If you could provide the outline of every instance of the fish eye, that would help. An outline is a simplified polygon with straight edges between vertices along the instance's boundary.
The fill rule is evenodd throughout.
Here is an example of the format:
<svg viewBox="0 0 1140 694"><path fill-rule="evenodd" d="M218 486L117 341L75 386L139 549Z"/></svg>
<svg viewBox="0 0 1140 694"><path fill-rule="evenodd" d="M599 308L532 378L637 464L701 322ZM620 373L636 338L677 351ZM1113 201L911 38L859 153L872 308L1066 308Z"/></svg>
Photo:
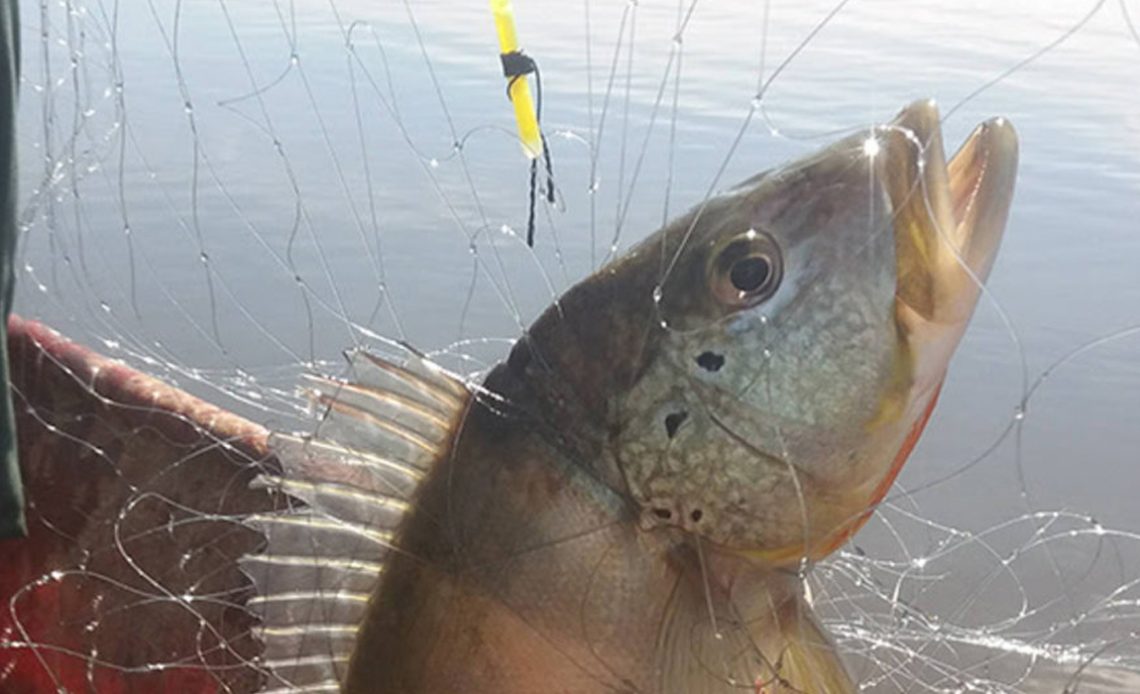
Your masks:
<svg viewBox="0 0 1140 694"><path fill-rule="evenodd" d="M779 285L782 273L782 263L778 247L773 239L765 233L750 230L745 233L731 239L716 252L710 265L710 286L715 297L722 303L735 308L741 308L757 304L771 296Z"/></svg>

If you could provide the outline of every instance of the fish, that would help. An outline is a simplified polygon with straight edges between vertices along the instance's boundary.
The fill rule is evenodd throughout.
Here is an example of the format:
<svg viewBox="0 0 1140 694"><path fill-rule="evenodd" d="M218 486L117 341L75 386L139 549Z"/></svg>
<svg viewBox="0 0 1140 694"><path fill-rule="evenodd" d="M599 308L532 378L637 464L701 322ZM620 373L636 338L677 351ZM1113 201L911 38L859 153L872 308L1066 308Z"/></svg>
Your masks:
<svg viewBox="0 0 1140 694"><path fill-rule="evenodd" d="M257 482L299 504L249 520L269 540L265 552L244 558L273 676L280 687L360 693L492 692L839 693L856 691L855 683L813 611L802 581L806 570L849 540L881 502L928 422L952 355L969 322L997 253L1012 199L1018 156L1016 132L1004 118L982 123L948 162L943 151L939 113L933 102L920 100L885 125L858 132L800 160L757 175L699 204L566 292L530 326L480 384L472 385L413 352L397 363L361 350L350 355L351 379L314 379L310 394L324 418L313 435L274 435L270 441L284 469Z"/></svg>
<svg viewBox="0 0 1140 694"><path fill-rule="evenodd" d="M946 160L937 106L919 100L893 118L707 198L565 292L523 332L506 357L477 382L446 370L407 344L350 351L348 377L309 376L304 384L318 418L310 432L268 431L159 383L113 373L116 367L83 355L57 388L96 384L52 403L58 412L97 390L101 419L59 417L44 428L52 443L25 459L33 542L0 543L0 594L0 690L22 692L62 686L74 691L459 692L847 694L859 685L814 609L806 581L813 566L850 540L883 500L931 417L952 356L982 295L1012 203L1018 156L1017 133L1004 118L986 121ZM136 424L120 447L101 432L67 427L120 419ZM43 378L13 372L33 403ZM60 481L75 475L98 481L64 495ZM100 379L112 377L141 386L110 391ZM81 466L59 451L75 446ZM40 416L28 406L20 424ZM37 369L61 360L31 359ZM116 455L132 465L109 469Z"/></svg>

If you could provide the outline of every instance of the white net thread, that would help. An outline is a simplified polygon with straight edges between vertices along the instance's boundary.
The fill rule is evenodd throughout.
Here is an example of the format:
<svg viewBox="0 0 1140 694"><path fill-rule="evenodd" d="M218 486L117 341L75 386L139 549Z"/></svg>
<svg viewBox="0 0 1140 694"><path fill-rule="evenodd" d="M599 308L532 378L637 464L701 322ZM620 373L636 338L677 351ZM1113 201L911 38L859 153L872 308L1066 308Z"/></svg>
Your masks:
<svg viewBox="0 0 1140 694"><path fill-rule="evenodd" d="M525 245L528 166L519 149L487 7L449 2L207 3L66 0L22 5L23 72L20 110L21 228L16 309L111 357L274 430L311 429L311 412L296 383L303 372L344 374L343 350L363 345L390 352L406 342L473 381L485 373L536 315L573 283L677 214L733 183L890 117L915 97L938 98L950 151L980 119L1008 115L1022 134L1022 168L1006 240L970 331L957 355L937 414L894 490L856 540L811 572L814 603L866 691L997 692L1126 691L1139 687L1140 519L1133 497L1140 385L1140 243L1136 238L1140 177L1140 94L1131 88L1140 54L1140 5L1127 0L1072 3L739 2L515 3L524 48L542 65L544 129L554 158L556 203L539 200L535 248ZM243 550L216 546L243 532L227 491L203 506L185 507L164 479L181 479L200 453L170 444L169 471L120 470L121 412L97 412L91 440L73 434L66 403L39 404L17 395L17 406L51 433L79 440L115 482L94 555L60 556L57 568L29 583L7 606L13 622L0 635L0 688L13 670L2 653L33 651L48 674L81 664L86 681L54 680L65 691L103 688L96 666L127 673L191 669L225 690L242 691L249 681L228 678L257 657L235 614L245 594L209 562ZM100 587L117 606L161 605L195 638L153 650L148 662L129 662L105 645L130 624L130 607L104 615L97 601L47 626L21 610L26 596L71 579ZM147 563L155 517L166 537L191 546L175 573ZM261 461L222 437L232 468L220 488L243 490ZM76 652L68 632L95 634ZM196 527L220 537L203 545Z"/></svg>

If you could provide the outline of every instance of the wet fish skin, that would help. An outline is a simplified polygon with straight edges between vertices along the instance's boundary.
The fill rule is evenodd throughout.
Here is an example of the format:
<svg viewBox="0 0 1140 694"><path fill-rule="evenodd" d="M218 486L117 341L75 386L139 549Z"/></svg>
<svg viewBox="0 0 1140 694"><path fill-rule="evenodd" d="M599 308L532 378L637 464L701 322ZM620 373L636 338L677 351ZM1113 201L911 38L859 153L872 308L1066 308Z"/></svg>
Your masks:
<svg viewBox="0 0 1140 694"><path fill-rule="evenodd" d="M450 448L415 494L358 635L345 686L348 692L730 692L765 681L769 692L792 686L819 693L854 689L812 614L795 567L826 555L858 528L891 482L929 416L950 358L996 250L1012 190L1017 141L1001 125L967 144L973 169L985 164L994 174L960 170L954 179L975 177L973 203L948 181L934 107L920 102L884 128L852 136L802 161L752 179L692 210L571 290L538 319L473 401ZM726 277L750 287L749 272L720 258L765 256L778 285L759 299L725 290ZM964 282L949 256L965 256L972 284ZM967 222L984 233L971 260Z"/></svg>

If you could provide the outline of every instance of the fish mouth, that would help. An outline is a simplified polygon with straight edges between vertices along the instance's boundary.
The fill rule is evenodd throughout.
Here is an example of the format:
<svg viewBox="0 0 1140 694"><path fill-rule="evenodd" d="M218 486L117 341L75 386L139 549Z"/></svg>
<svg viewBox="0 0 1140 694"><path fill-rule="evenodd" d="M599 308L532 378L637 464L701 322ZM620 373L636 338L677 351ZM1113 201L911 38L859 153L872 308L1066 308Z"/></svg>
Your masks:
<svg viewBox="0 0 1140 694"><path fill-rule="evenodd" d="M878 170L893 204L897 270L897 298L913 315L909 321L963 327L973 312L981 287L995 260L1013 196L1018 159L1018 140L1012 125L1005 118L995 118L980 124L948 162L944 155L939 111L932 100L911 103L889 124L879 129L876 135L884 152Z"/></svg>

